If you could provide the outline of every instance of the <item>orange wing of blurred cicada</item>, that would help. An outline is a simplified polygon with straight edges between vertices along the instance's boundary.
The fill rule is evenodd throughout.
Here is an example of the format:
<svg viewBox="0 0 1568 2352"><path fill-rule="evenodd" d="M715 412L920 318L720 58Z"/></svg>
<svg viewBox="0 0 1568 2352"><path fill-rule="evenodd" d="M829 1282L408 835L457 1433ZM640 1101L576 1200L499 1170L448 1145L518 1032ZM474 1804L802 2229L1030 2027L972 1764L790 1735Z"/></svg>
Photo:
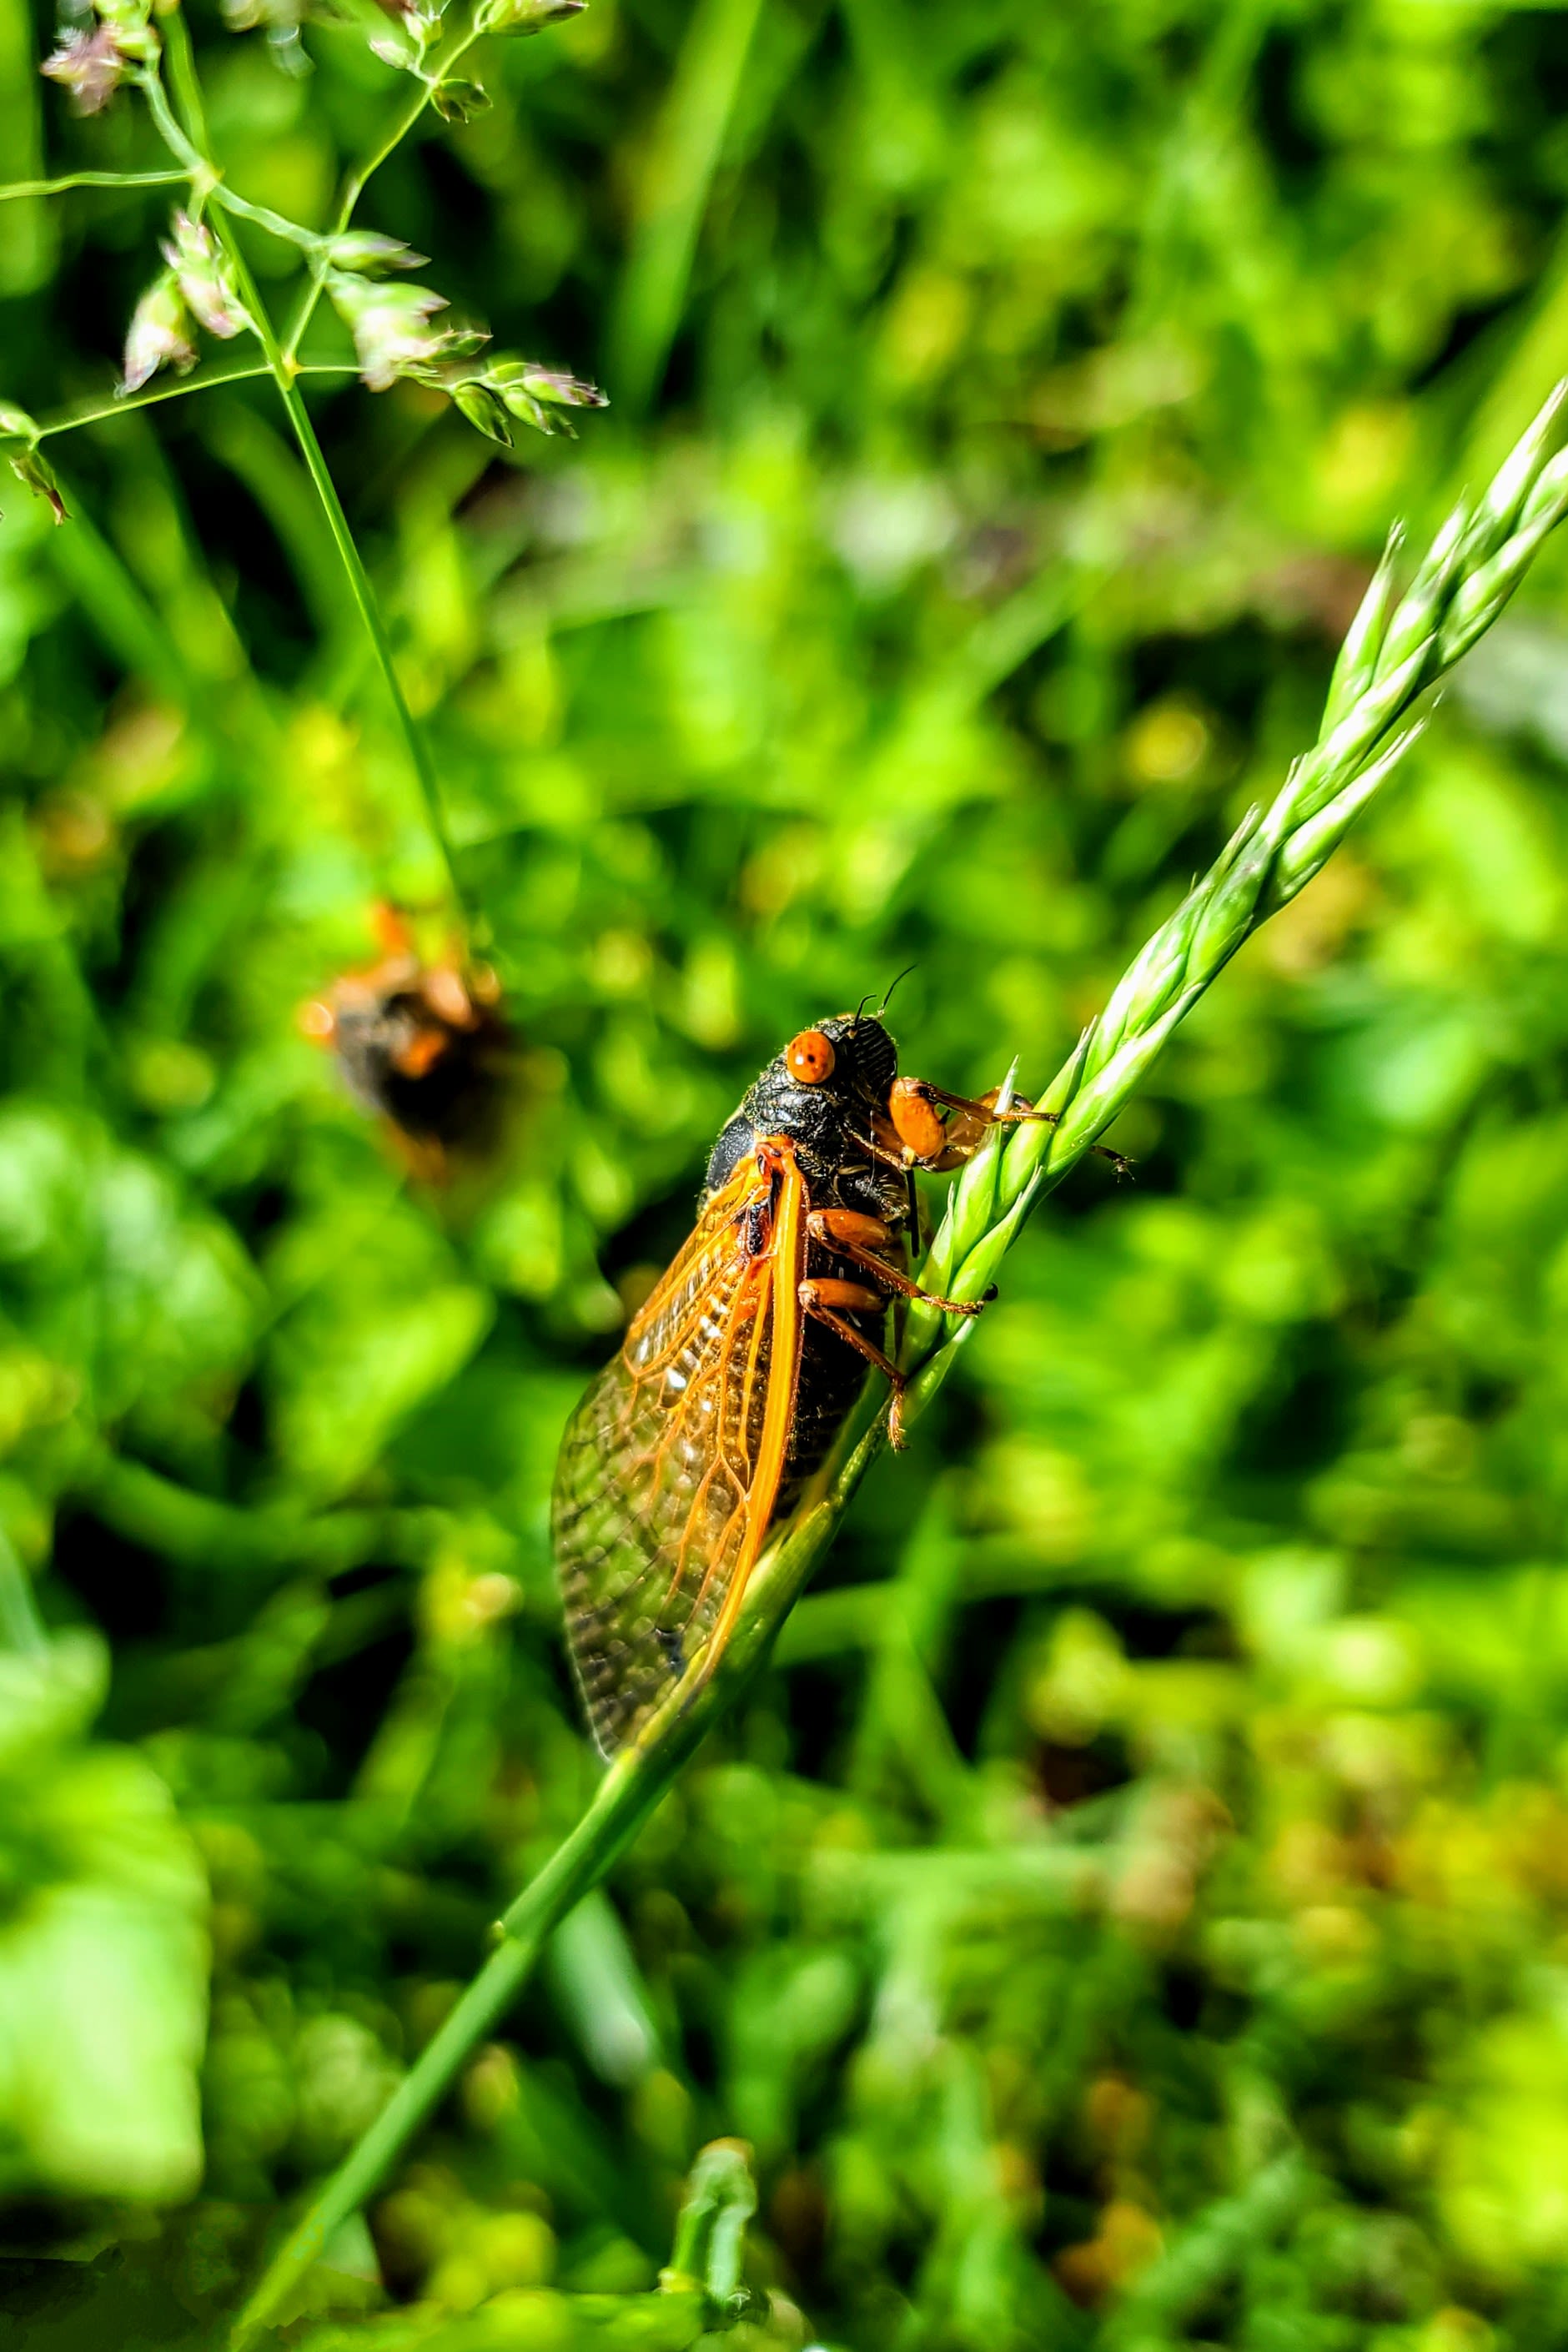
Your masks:
<svg viewBox="0 0 1568 2352"><path fill-rule="evenodd" d="M805 1269L806 1190L788 1139L763 1139L731 1181L704 1205L693 1234L630 1326L623 1349L589 1389L565 1433L552 1504L552 1531L574 1664L600 1749L612 1755L669 1693L702 1651L707 1673L722 1653L775 1511L791 1442L800 1362L800 1284Z"/></svg>

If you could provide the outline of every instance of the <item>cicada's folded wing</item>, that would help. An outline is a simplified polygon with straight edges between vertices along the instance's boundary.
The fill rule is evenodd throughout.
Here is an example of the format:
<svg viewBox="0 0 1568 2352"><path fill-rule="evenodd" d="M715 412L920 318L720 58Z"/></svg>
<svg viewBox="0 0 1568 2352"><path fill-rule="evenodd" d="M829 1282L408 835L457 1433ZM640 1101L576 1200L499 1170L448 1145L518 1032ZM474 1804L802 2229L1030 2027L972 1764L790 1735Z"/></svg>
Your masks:
<svg viewBox="0 0 1568 2352"><path fill-rule="evenodd" d="M596 1742L612 1755L668 1695L703 1647L715 1664L773 1515L788 1446L799 1362L798 1287L804 1246L803 1181L788 1150L767 1171L752 1160L703 1209L692 1235L631 1325L622 1351L594 1381L566 1429L552 1499L552 1536L574 1665Z"/></svg>

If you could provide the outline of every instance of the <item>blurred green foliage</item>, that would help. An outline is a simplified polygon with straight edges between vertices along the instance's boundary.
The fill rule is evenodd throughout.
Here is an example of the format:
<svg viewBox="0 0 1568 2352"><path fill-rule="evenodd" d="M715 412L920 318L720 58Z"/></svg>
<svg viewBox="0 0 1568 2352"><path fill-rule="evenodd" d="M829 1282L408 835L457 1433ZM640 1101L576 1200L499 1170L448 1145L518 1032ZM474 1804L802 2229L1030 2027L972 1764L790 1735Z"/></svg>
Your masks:
<svg viewBox="0 0 1568 2352"><path fill-rule="evenodd" d="M554 1443L570 1402L686 1224L710 1135L790 1029L892 980L906 1063L952 1087L1047 1075L1144 933L1313 729L1334 647L1391 514L1421 523L1498 456L1568 359L1568 34L1558 13L1457 1L597 0L563 30L477 53L490 110L423 131L374 180L361 218L432 255L426 279L512 348L599 376L616 404L577 442L501 454L416 386L310 395L430 740L519 1036L520 1116L500 1161L443 1190L419 1186L295 1027L298 1003L372 954L371 901L401 898L442 946L438 871L327 538L264 386L214 392L53 440L73 523L14 488L0 524L0 2348L213 2340L288 2202L347 2148L479 1960L489 1922L574 1819L595 1776L563 1675L543 1516ZM747 2272L854 2352L1234 2345L1253 2352L1547 2352L1568 2334L1568 1455L1567 556L1552 548L1360 837L1224 977L1120 1129L1137 1186L1086 1168L1015 1251L1002 1297L908 1457L881 1465L753 1703L696 1764L319 2284L333 2342L557 2346L570 2292L651 2287L693 2151L717 2133L751 2140L761 2189ZM257 31L194 20L218 152L246 195L315 222L405 88L347 18L305 28L271 0ZM159 191L5 207L3 393L42 415L103 391L165 220ZM155 168L136 104L83 123L35 73L52 28L0 0L0 169ZM297 257L258 236L251 258L280 304Z"/></svg>

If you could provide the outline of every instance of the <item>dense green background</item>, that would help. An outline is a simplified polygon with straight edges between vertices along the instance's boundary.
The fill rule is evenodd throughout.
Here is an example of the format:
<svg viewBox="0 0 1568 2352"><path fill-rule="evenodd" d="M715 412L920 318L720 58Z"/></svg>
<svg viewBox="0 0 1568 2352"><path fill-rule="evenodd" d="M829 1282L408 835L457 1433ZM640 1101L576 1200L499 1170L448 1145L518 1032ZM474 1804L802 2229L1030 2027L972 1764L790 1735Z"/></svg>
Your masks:
<svg viewBox="0 0 1568 2352"><path fill-rule="evenodd" d="M374 183L363 216L433 256L426 278L510 346L600 377L615 407L509 460L422 392L314 394L321 431L382 592L523 1042L524 1116L489 1185L422 1193L294 1027L299 999L369 955L373 898L434 899L438 877L331 548L264 389L194 397L57 440L71 526L13 485L0 526L1 1517L53 1637L0 1656L0 2347L209 2341L284 2204L343 2152L483 1954L487 1923L574 1817L594 1776L564 1676L543 1520L556 1434L634 1290L681 1235L710 1132L790 1029L891 979L906 1064L952 1086L1047 1076L1144 932L1313 730L1334 647L1386 524L1481 478L1568 359L1568 27L1561 13L1423 0L597 0L564 30L482 56L492 111L416 140ZM1016 1250L1000 1300L907 1457L881 1465L745 1714L704 1752L369 2217L387 2283L449 2315L512 2286L650 2284L691 2151L719 2131L754 2144L762 2193L752 2266L852 2352L1231 2344L1256 2352L1546 2352L1568 2335L1568 562L1552 549L1352 847L1229 971L1117 1131L1137 1186L1087 1164ZM44 414L104 388L166 215L160 191L5 208L0 393ZM308 79L201 6L195 26L219 150L245 194L310 220L402 94L352 23L307 27ZM137 104L82 124L33 70L51 29L3 0L0 172L159 161Z"/></svg>

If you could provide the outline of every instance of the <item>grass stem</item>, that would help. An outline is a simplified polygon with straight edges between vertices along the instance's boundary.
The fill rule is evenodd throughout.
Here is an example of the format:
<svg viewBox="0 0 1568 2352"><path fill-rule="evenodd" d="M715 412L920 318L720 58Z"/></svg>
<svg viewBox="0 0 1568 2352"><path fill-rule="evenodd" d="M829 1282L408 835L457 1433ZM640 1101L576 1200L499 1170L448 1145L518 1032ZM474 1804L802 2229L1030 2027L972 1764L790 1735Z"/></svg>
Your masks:
<svg viewBox="0 0 1568 2352"><path fill-rule="evenodd" d="M158 382L141 393L87 403L39 425L37 437L41 440L96 423L110 421L144 407L205 391L246 382L272 379L274 370L266 362L237 360L228 362L219 361L187 378L172 378ZM353 362L300 362L293 370L296 375L349 377L359 373Z"/></svg>
<svg viewBox="0 0 1568 2352"><path fill-rule="evenodd" d="M184 171L131 173L86 170L49 179L0 184L0 201L45 198L80 188L136 188L184 184L189 176Z"/></svg>
<svg viewBox="0 0 1568 2352"><path fill-rule="evenodd" d="M212 224L232 266L237 283L339 553L353 598L377 661L417 785L428 829L439 856L451 902L471 937L475 929L458 874L439 784L426 743L408 705L375 594L299 385L297 362L284 352L244 252L226 218L219 211ZM165 41L174 87L185 120L184 135L203 170L216 181L188 29L177 10L165 22Z"/></svg>
<svg viewBox="0 0 1568 2352"><path fill-rule="evenodd" d="M292 2293L339 2227L378 2187L418 2128L426 2121L480 2042L489 2034L525 1982L549 1935L604 1875L652 1812L700 1731L651 1748L631 1749L609 1769L580 1821L498 1923L498 1945L379 2116L317 2197L273 2260L239 2317L230 2339L231 2352L244 2352L261 2330L287 2315Z"/></svg>

